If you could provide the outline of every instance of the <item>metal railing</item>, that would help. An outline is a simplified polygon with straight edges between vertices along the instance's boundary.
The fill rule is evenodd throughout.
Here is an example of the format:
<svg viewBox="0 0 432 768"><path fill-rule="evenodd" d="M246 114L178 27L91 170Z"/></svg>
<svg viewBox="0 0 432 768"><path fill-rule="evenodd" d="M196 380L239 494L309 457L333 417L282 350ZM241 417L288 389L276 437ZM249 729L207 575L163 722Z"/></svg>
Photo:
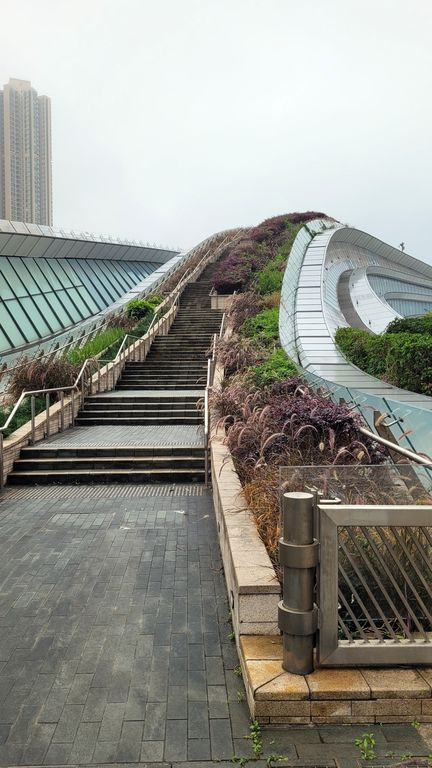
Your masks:
<svg viewBox="0 0 432 768"><path fill-rule="evenodd" d="M166 334L178 310L180 296L186 284L194 279L216 257L217 253L231 238L229 233L217 247L214 253L207 250L196 266L187 270L177 285L156 309L152 322L144 335L138 339L130 334L126 334L114 359L109 361L91 358L84 361L74 384L52 388L46 388L35 390L24 390L0 430L0 490L4 485L5 474L4 467L4 433L8 428L24 400L29 396L31 405L30 432L29 443L34 444L36 435L36 403L35 399L38 394L46 397L46 417L44 437L50 437L50 396L53 392L60 396L60 422L59 431L63 431L65 427L65 393L72 393L71 402L71 426L75 424L75 394L81 387L81 403L83 407L85 395L85 376L90 379L90 391L93 392L93 382L97 394L102 391L101 380L102 376L101 363L105 363L105 385L103 391L107 391L114 387L126 363L126 359L143 361L147 355L155 336ZM97 366L92 379L90 370L93 366ZM128 339L136 339L131 345L127 346ZM208 463L208 436L206 454ZM163 316L159 316L162 310L166 310ZM239 232L234 236L239 238Z"/></svg>
<svg viewBox="0 0 432 768"><path fill-rule="evenodd" d="M216 364L216 350L217 340L223 337L226 314L223 312L219 334L214 333L211 348L211 355L208 359L207 366L207 377L204 398L204 443L205 465L205 485L209 486L209 445L210 423L209 395L213 386Z"/></svg>
<svg viewBox="0 0 432 768"><path fill-rule="evenodd" d="M38 352L44 353L37 355L39 359L57 357L70 348L81 347L85 341L98 334L106 328L111 313L106 311L99 313L102 317L94 316L82 321L83 331L81 336L77 336L59 346L56 339L63 339L75 333L73 325L54 334L46 341L41 340L37 347L30 345L34 351L31 356L35 358ZM156 290L163 289L163 285L173 277L183 268L183 259L156 281L155 284L144 290L141 295L148 295ZM14 371L28 364L25 349L21 355L14 359L15 365L9 365L3 373L3 377L8 377ZM186 256L189 257L202 248L207 248L203 259L208 257L210 247L219 235L218 233L192 249ZM179 283L174 290L178 289L179 285L184 283L186 277L192 269L188 269L181 278ZM218 247L226 244L233 232L231 229ZM234 238L239 236L238 230L234 230ZM91 330L86 332L85 328L92 324ZM51 344L45 351L44 344Z"/></svg>
<svg viewBox="0 0 432 768"><path fill-rule="evenodd" d="M60 431L64 431L64 422L65 406L64 397L65 393L72 392L71 405L72 412L71 417L72 423L74 423L75 417L75 392L81 390L81 406L84 402L85 392L85 376L90 361L86 360L83 364L73 385L53 388L46 388L27 391L23 391L9 415L5 423L0 429L0 490L4 485L4 433L11 423L25 399L30 397L31 420L30 444L34 444L36 435L35 420L36 416L35 399L37 395L44 395L46 404L45 408L46 414L46 420L45 437L50 437L50 395L53 393L60 394Z"/></svg>
<svg viewBox="0 0 432 768"><path fill-rule="evenodd" d="M314 647L318 666L430 664L432 656L432 505L388 505L342 504L335 500L318 499L316 493L285 493L282 500L283 534L279 546L280 562L283 568L283 599L279 606L279 627L283 633L283 669L296 674L307 674L314 669Z"/></svg>

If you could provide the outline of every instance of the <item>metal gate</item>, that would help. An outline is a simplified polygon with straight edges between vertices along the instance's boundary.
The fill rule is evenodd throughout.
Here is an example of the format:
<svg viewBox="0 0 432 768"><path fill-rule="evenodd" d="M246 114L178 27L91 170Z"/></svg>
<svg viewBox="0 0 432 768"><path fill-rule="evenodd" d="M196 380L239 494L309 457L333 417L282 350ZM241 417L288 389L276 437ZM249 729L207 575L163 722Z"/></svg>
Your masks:
<svg viewBox="0 0 432 768"><path fill-rule="evenodd" d="M283 536L280 542L280 559L284 575L283 600L279 607L279 625L284 633L284 668L288 671L304 674L317 666L432 664L432 506L402 505L346 505L329 502L316 503L316 495L309 493L288 493L283 495Z"/></svg>

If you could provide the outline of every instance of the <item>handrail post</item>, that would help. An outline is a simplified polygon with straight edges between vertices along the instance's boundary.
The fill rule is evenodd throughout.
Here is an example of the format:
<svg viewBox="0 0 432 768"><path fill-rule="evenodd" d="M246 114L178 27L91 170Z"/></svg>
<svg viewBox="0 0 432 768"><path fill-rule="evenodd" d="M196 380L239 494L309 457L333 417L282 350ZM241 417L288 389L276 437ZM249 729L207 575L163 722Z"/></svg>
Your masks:
<svg viewBox="0 0 432 768"><path fill-rule="evenodd" d="M98 359L98 363L97 382L97 393L99 394L101 390L101 381L100 366L100 362Z"/></svg>
<svg viewBox="0 0 432 768"><path fill-rule="evenodd" d="M75 423L75 389L72 389L71 394L71 426L74 427Z"/></svg>
<svg viewBox="0 0 432 768"><path fill-rule="evenodd" d="M209 425L208 412L208 394L209 390L207 385L205 392L204 401L204 445L205 481L205 486L208 487L209 483L209 452L208 429Z"/></svg>
<svg viewBox="0 0 432 768"><path fill-rule="evenodd" d="M82 410L84 408L85 392L85 385L84 374L81 379L81 406Z"/></svg>
<svg viewBox="0 0 432 768"><path fill-rule="evenodd" d="M282 502L283 534L279 542L279 560L283 570L283 598L278 607L278 625L283 634L283 659L282 666L284 670L294 674L303 675L311 673L314 668L314 650L318 611L314 601L315 575L318 558L319 543L313 538L314 524L314 498L311 493L293 492L284 494Z"/></svg>
<svg viewBox="0 0 432 768"><path fill-rule="evenodd" d="M46 425L45 434L46 438L49 438L50 434L50 417L49 413L50 407L50 396L48 392L45 397L46 409Z"/></svg>
<svg viewBox="0 0 432 768"><path fill-rule="evenodd" d="M33 394L30 399L31 407L31 444L33 445L35 441L35 397Z"/></svg>
<svg viewBox="0 0 432 768"><path fill-rule="evenodd" d="M63 432L64 430L64 391L62 390L60 394L60 431Z"/></svg>

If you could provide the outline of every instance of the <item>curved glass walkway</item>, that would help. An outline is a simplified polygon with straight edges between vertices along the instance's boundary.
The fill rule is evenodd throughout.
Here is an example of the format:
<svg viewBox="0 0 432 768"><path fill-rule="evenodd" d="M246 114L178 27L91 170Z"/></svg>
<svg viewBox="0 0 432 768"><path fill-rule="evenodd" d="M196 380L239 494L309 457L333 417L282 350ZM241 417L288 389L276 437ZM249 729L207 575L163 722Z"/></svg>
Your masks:
<svg viewBox="0 0 432 768"><path fill-rule="evenodd" d="M374 430L374 412L387 413L392 424L393 433L400 445L416 452L429 454L432 423L432 398L395 387L365 373L346 360L335 344L335 334L338 327L352 326L378 333L383 331L391 320L402 315L422 314L431 309L432 293L432 267L359 230L339 225L330 220L316 219L302 228L293 244L283 282L280 315L280 338L284 350L300 367L311 384L327 388L335 401L343 400L358 407L369 426Z"/></svg>

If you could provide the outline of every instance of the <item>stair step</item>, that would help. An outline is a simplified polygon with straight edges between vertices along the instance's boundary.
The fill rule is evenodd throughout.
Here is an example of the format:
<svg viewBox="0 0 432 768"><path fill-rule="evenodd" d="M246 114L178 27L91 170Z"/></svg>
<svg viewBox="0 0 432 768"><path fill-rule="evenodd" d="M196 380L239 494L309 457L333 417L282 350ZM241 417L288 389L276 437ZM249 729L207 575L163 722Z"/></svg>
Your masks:
<svg viewBox="0 0 432 768"><path fill-rule="evenodd" d="M142 414L152 416L157 414L166 415L195 415L199 412L194 402L187 408L180 403L178 407L173 407L169 404L160 404L160 408L156 408L154 403L144 404L139 404L138 408L134 407L134 404L128 403L108 403L102 404L85 402L84 409L80 410L78 415L89 414L111 413L138 414Z"/></svg>
<svg viewBox="0 0 432 768"><path fill-rule="evenodd" d="M187 395L174 399L169 395L144 395L130 396L126 395L122 396L110 395L95 395L86 397L85 402L92 405L119 404L117 405L134 406L136 405L143 406L147 405L153 407L158 404L165 408L170 407L174 408L186 406L191 408L198 402L199 398L195 395Z"/></svg>
<svg viewBox="0 0 432 768"><path fill-rule="evenodd" d="M135 457L131 456L123 457L98 457L78 458L74 457L27 459L16 460L14 467L14 472L54 472L70 470L87 470L87 471L108 469L135 470L142 469L147 470L152 468L159 469L201 469L203 462L203 450L201 456L179 456Z"/></svg>
<svg viewBox="0 0 432 768"><path fill-rule="evenodd" d="M92 417L77 417L75 423L78 426L111 425L128 426L151 425L199 425L203 423L202 417L171 417L167 418L161 417L115 417L117 416L107 417L96 416Z"/></svg>
<svg viewBox="0 0 432 768"><path fill-rule="evenodd" d="M23 448L21 452L21 457L26 459L44 457L48 458L75 457L87 457L92 458L102 456L130 457L165 456L183 456L202 457L203 453L203 447L179 446L129 446L118 447L114 445L110 447L96 448L87 446L71 448L60 447L56 448L40 447L35 446Z"/></svg>
<svg viewBox="0 0 432 768"><path fill-rule="evenodd" d="M154 468L146 470L142 469L133 470L129 469L97 470L90 471L84 470L77 470L42 472L44 471L18 472L12 471L8 476L8 484L13 485L81 484L125 483L129 484L136 483L202 483L204 479L204 466L200 469L182 469Z"/></svg>
<svg viewBox="0 0 432 768"><path fill-rule="evenodd" d="M126 391L132 388L139 391L152 390L181 390L192 389L190 390L202 389L204 393L204 387L200 384L193 383L169 384L163 382L156 385L154 383L144 384L136 384L132 387L128 384L124 384L120 383L116 385L116 390Z"/></svg>

